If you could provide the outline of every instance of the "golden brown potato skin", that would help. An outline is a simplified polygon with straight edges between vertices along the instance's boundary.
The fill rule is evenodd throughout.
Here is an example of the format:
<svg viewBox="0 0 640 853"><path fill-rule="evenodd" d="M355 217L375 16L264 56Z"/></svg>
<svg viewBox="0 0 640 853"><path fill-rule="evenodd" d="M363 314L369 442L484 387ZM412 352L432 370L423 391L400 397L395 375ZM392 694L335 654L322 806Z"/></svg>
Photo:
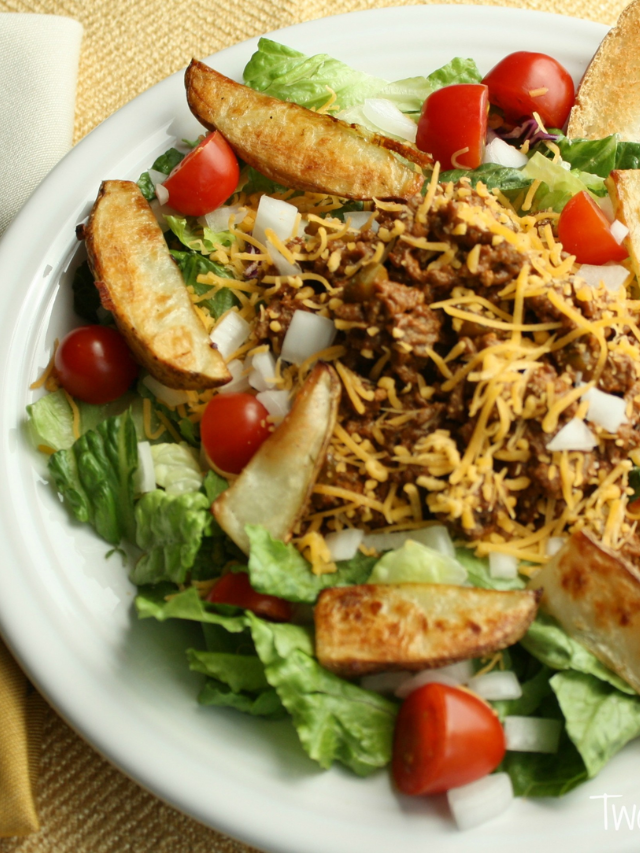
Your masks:
<svg viewBox="0 0 640 853"><path fill-rule="evenodd" d="M611 197L614 205L615 217L629 228L629 233L623 244L628 249L636 276L640 279L640 170L633 170L613 170L606 182Z"/></svg>
<svg viewBox="0 0 640 853"><path fill-rule="evenodd" d="M179 270L169 252L161 230L152 211L135 183L127 181L104 181L84 230L89 263L99 290L103 306L113 313L116 323L138 361L158 380L169 387L185 389L203 389L223 385L231 379L223 358L213 346L193 307Z"/></svg>
<svg viewBox="0 0 640 853"><path fill-rule="evenodd" d="M395 151L422 166L431 165L432 158L411 145L376 135L327 115L319 114L297 105L257 92L222 75L197 60L192 60L185 75L188 103L194 115L208 130L220 130L240 158L274 181L294 189L331 194L350 199L407 198L419 191L424 178L390 152Z"/></svg>
<svg viewBox="0 0 640 853"><path fill-rule="evenodd" d="M316 651L320 663L330 671L346 677L391 670L418 670L438 667L469 658L483 656L511 645L523 636L536 614L538 596L528 591L498 591L448 585L417 584L370 584L325 589L321 594L315 609Z"/></svg>
<svg viewBox="0 0 640 853"><path fill-rule="evenodd" d="M329 442L335 426L341 392L341 384L333 368L320 362L314 368L296 397L291 411L277 428L260 447L231 486L213 503L212 510L221 527L246 554L249 550L249 540L245 530L246 524L262 524L274 538L288 541L297 522L303 513L324 460Z"/></svg>
<svg viewBox="0 0 640 853"><path fill-rule="evenodd" d="M558 621L565 631L592 652L600 661L618 674L640 693L640 571L617 553L603 546L589 532L581 531L573 534L568 542L540 571L531 581L530 587L542 591L541 607Z"/></svg>

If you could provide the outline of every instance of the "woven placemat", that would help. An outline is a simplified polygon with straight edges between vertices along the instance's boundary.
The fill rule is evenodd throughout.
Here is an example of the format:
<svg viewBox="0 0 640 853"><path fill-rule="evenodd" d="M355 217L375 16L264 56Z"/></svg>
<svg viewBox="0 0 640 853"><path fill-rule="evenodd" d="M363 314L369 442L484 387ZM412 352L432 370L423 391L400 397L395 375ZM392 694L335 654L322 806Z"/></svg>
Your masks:
<svg viewBox="0 0 640 853"><path fill-rule="evenodd" d="M183 0L19 0L0 0L0 12L30 12L66 15L78 19L85 28L79 74L75 135L76 141L136 95L187 64L192 56L204 57L232 44L279 28L333 14L392 5L417 5L409 0L303 0ZM37 797L42 830L28 838L0 840L0 853L250 853L248 848L196 823L150 795L106 762L47 707L45 713L42 754ZM621 0L504 0L487 4L552 12L613 24L626 3Z"/></svg>

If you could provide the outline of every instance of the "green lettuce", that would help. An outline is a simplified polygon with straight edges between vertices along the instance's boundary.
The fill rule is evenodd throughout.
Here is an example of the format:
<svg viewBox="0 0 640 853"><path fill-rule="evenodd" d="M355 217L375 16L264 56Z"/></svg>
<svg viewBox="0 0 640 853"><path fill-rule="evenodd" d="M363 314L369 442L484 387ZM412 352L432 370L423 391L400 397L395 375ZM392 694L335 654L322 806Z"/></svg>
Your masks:
<svg viewBox="0 0 640 853"><path fill-rule="evenodd" d="M77 519L92 524L100 536L113 545L118 545L122 539L133 541L135 534L134 505L134 474L138 466L137 436L134 423L130 413L104 420L73 443L71 448L60 450L51 456L48 465L54 484Z"/></svg>
<svg viewBox="0 0 640 853"><path fill-rule="evenodd" d="M60 389L41 398L27 407L29 434L34 447L44 445L55 450L69 449L74 443L73 414L71 407L63 390ZM106 418L123 413L132 398L128 394L111 403L103 405L94 405L75 400L80 416L79 430L81 435L93 429Z"/></svg>
<svg viewBox="0 0 640 853"><path fill-rule="evenodd" d="M280 719L288 714L275 689L269 687L256 693L250 693L246 691L235 692L225 683L213 678L208 678L198 696L198 702L203 705L209 705L232 708L238 711L267 719Z"/></svg>
<svg viewBox="0 0 640 853"><path fill-rule="evenodd" d="M308 562L292 544L287 544L275 539L261 526L247 525L246 531L250 541L249 573L252 586L260 592L279 596L293 602L314 603L321 591L328 587L365 583L378 558L367 557L359 553L350 560L337 562L337 573L314 575Z"/></svg>
<svg viewBox="0 0 640 853"><path fill-rule="evenodd" d="M216 248L215 244L230 246L234 239L233 235L229 231L214 232L207 226L202 226L192 217L182 217L174 215L165 215L165 220L171 230L181 243L191 250L207 254L214 252Z"/></svg>
<svg viewBox="0 0 640 853"><path fill-rule="evenodd" d="M185 154L174 148L171 148L156 159L151 168L168 176L175 167L184 158ZM150 201L156 197L154 185L147 170L138 179L138 185L144 197Z"/></svg>
<svg viewBox="0 0 640 853"><path fill-rule="evenodd" d="M139 618L153 618L161 622L175 618L198 622L208 625L220 626L227 632L234 634L244 632L247 628L246 619L242 616L228 616L215 611L214 607L208 604L201 599L195 587L191 587L179 592L177 585L167 582L140 587L134 602Z"/></svg>
<svg viewBox="0 0 640 853"><path fill-rule="evenodd" d="M519 576L511 579L499 578L493 578L490 573L488 560L485 558L478 558L469 548L458 548L456 551L456 558L463 566L467 572L469 582L474 586L482 588L502 590L523 589L526 585L525 581Z"/></svg>
<svg viewBox="0 0 640 853"><path fill-rule="evenodd" d="M491 163L486 163L472 170L456 169L443 172L440 177L441 182L457 182L463 177L469 178L472 186L476 186L478 182L484 183L488 189L500 189L508 198L514 198L516 194L528 189L534 179L524 174L522 170L506 167Z"/></svg>
<svg viewBox="0 0 640 853"><path fill-rule="evenodd" d="M260 659L257 655L237 654L189 649L188 654L190 670L202 673L225 683L236 693L246 691L255 693L269 687L265 672L265 668Z"/></svg>
<svg viewBox="0 0 640 853"><path fill-rule="evenodd" d="M575 169L567 170L559 162L555 163L536 151L522 170L522 174L534 180L541 180L544 186L540 187L536 194L535 201L536 208L541 210L551 208L557 212L561 211L569 199L581 191L589 191L593 194L604 197L607 193L603 178Z"/></svg>
<svg viewBox="0 0 640 853"><path fill-rule="evenodd" d="M613 134L602 139L593 140L581 139L567 139L560 131L552 131L558 136L555 141L559 148L563 160L570 163L573 169L599 176L606 179L613 169L623 170L640 168L640 143L634 142L621 141L618 134ZM545 147L540 146L540 151L547 156L553 156L551 152Z"/></svg>
<svg viewBox="0 0 640 853"><path fill-rule="evenodd" d="M99 292L95 285L95 281L86 259L75 270L72 282L73 304L73 310L81 318L89 323L96 324L100 323L100 315L99 311L102 307ZM111 317L111 313L106 315Z"/></svg>
<svg viewBox="0 0 640 853"><path fill-rule="evenodd" d="M375 565L367 583L395 584L400 583L437 583L461 585L467 578L467 572L457 560L415 541L408 539L402 547L385 553Z"/></svg>
<svg viewBox="0 0 640 853"><path fill-rule="evenodd" d="M151 446L151 450L154 466L155 477L157 485L165 490L167 494L182 494L188 492L196 492L201 488L203 481L203 475L194 450L185 443L160 443Z"/></svg>
<svg viewBox="0 0 640 853"><path fill-rule="evenodd" d="M233 273L225 266L213 261L197 252L172 250L171 254L179 267L186 285L192 287L196 295L201 296L212 289L211 285L202 283L197 280L199 276L212 272L223 278L233 278ZM233 307L239 304L239 300L230 288L222 288L208 299L202 300L199 304L207 309L213 317L218 318Z"/></svg>

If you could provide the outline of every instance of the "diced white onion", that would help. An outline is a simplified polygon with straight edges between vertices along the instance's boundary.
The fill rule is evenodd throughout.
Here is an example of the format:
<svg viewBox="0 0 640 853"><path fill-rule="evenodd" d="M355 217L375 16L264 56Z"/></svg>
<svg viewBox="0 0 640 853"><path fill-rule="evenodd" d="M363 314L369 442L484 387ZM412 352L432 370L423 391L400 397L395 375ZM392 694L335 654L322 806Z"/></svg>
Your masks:
<svg viewBox="0 0 640 853"><path fill-rule="evenodd" d="M626 268L618 264L596 265L582 264L578 272L578 276L584 280L590 287L598 287L601 282L605 285L606 289L612 292L617 292L623 285L630 274Z"/></svg>
<svg viewBox="0 0 640 853"><path fill-rule="evenodd" d="M172 407L187 403L189 400L189 395L187 391L169 388L150 375L146 375L142 382L154 395L160 402Z"/></svg>
<svg viewBox="0 0 640 853"><path fill-rule="evenodd" d="M210 338L217 348L225 360L227 359L245 343L249 336L251 329L249 323L236 311L231 310L224 315L211 332Z"/></svg>
<svg viewBox="0 0 640 853"><path fill-rule="evenodd" d="M518 560L514 555L498 552L490 552L489 557L489 561L490 577L495 578L511 579L517 577L518 571Z"/></svg>
<svg viewBox="0 0 640 853"><path fill-rule="evenodd" d="M154 464L151 452L151 448L148 441L138 442L138 467L134 475L134 493L141 494L152 491L156 488L156 484Z"/></svg>
<svg viewBox="0 0 640 853"><path fill-rule="evenodd" d="M205 224L213 231L216 232L227 231L229 227L231 215L235 217L234 221L235 225L240 224L247 214L247 209L238 205L229 205L220 207L204 215Z"/></svg>
<svg viewBox="0 0 640 853"><path fill-rule="evenodd" d="M232 380L218 389L220 394L231 393L242 393L250 390L250 385L248 380L248 376L244 375L245 369L243 362L238 359L234 359L227 364L227 368L232 376Z"/></svg>
<svg viewBox="0 0 640 853"><path fill-rule="evenodd" d="M440 668L424 670L418 673L398 687L395 694L400 698L405 698L415 690L428 683L441 683L450 686L457 686L467 683L473 675L473 667L471 661L463 661Z"/></svg>
<svg viewBox="0 0 640 853"><path fill-rule="evenodd" d="M629 231L628 227L623 223L617 219L612 222L610 230L612 235L618 244L621 244L628 235Z"/></svg>
<svg viewBox="0 0 640 853"><path fill-rule="evenodd" d="M289 276L300 275L302 271L300 265L296 263L292 263L287 260L282 253L269 243L267 247L268 248L268 252L275 267L276 267L280 276Z"/></svg>
<svg viewBox="0 0 640 853"><path fill-rule="evenodd" d="M493 701L519 699L522 695L522 688L515 674L511 671L494 671L485 674L476 676L470 679L467 686L471 690L479 695L483 699Z"/></svg>
<svg viewBox="0 0 640 853"><path fill-rule="evenodd" d="M261 392L273 388L276 380L276 362L270 350L253 355L251 362L251 372L249 375L249 382L252 387Z"/></svg>
<svg viewBox="0 0 640 853"><path fill-rule="evenodd" d="M329 549L333 561L350 560L356 555L364 537L364 531L354 528L346 528L340 531L330 533L325 536L325 541Z"/></svg>
<svg viewBox="0 0 640 853"><path fill-rule="evenodd" d="M432 525L420 529L390 533L374 534L366 534L363 543L366 547L374 549L379 552L401 548L407 540L412 540L455 559L455 548L448 531L443 525Z"/></svg>
<svg viewBox="0 0 640 853"><path fill-rule="evenodd" d="M284 390L266 390L256 395L256 399L264 405L270 415L276 418L281 418L286 416L291 408L291 399L288 391Z"/></svg>
<svg viewBox="0 0 640 853"><path fill-rule="evenodd" d="M562 428L546 446L546 449L551 452L566 450L569 451L589 451L595 448L598 442L596 438L583 421L573 418Z"/></svg>
<svg viewBox="0 0 640 853"><path fill-rule="evenodd" d="M607 196L597 198L596 201L600 208L603 212L611 224L615 218L615 214L612 201L610 195L605 195Z"/></svg>
<svg viewBox="0 0 640 853"><path fill-rule="evenodd" d="M169 200L169 192L162 183L155 184L155 193L160 205L166 205Z"/></svg>
<svg viewBox="0 0 640 853"><path fill-rule="evenodd" d="M348 231L360 231L371 218L371 212L367 211L353 211L345 214L345 220L350 222ZM377 221L373 219L370 226L371 230L375 233L377 233L379 226Z"/></svg>
<svg viewBox="0 0 640 853"><path fill-rule="evenodd" d="M379 693L388 694L393 694L400 686L404 682L411 678L411 673L405 672L386 672L363 676L360 680L360 686L364 689Z"/></svg>
<svg viewBox="0 0 640 853"><path fill-rule="evenodd" d="M592 388L583 395L582 400L588 400L589 407L586 415L586 419L600 426L611 434L616 434L622 424L627 422L626 411L626 404L623 398L602 391L596 388Z"/></svg>
<svg viewBox="0 0 640 853"><path fill-rule="evenodd" d="M380 98L365 99L362 109L365 118L385 133L410 141L415 143L417 132L417 124L399 110L395 104L387 99Z"/></svg>
<svg viewBox="0 0 640 853"><path fill-rule="evenodd" d="M457 825L460 830L467 830L478 826L498 816L508 809L513 800L513 790L511 780L507 773L502 772L489 775L467 785L451 789L446 793L450 809Z"/></svg>
<svg viewBox="0 0 640 853"><path fill-rule="evenodd" d="M266 230L271 229L281 241L285 242L291 238L298 214L298 210L294 205L282 200L263 195L260 200L257 210L253 231L253 237L262 243L267 245Z"/></svg>
<svg viewBox="0 0 640 853"><path fill-rule="evenodd" d="M164 173L160 171L152 169L149 169L148 172L149 177L154 187L155 187L159 184L164 183L168 176Z"/></svg>
<svg viewBox="0 0 640 853"><path fill-rule="evenodd" d="M533 752L553 754L557 752L562 727L562 723L558 720L541 718L517 716L507 716L504 720L505 737L507 750L525 752Z"/></svg>
<svg viewBox="0 0 640 853"><path fill-rule="evenodd" d="M517 168L521 168L527 164L528 160L526 155L500 138L496 137L486 145L483 157L483 163L493 163L506 167Z"/></svg>
<svg viewBox="0 0 640 853"><path fill-rule="evenodd" d="M166 216L180 215L179 213L168 205L161 205L157 198L150 201L150 207L158 223L165 233L169 229L169 225L166 220Z"/></svg>
<svg viewBox="0 0 640 853"><path fill-rule="evenodd" d="M564 546L566 542L566 537L559 536L557 537L552 537L547 541L546 548L546 556L552 557L560 551Z"/></svg>
<svg viewBox="0 0 640 853"><path fill-rule="evenodd" d="M293 315L290 324L283 341L281 354L284 361L299 365L313 355L331 346L338 332L332 320L314 313L301 310L296 310Z"/></svg>

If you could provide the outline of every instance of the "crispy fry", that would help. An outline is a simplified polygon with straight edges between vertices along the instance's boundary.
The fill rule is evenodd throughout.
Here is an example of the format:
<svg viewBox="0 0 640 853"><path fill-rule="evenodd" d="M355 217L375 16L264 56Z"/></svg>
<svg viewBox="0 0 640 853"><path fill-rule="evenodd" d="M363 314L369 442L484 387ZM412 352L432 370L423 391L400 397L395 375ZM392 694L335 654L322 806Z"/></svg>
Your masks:
<svg viewBox="0 0 640 853"><path fill-rule="evenodd" d="M640 170L613 170L606 182L613 202L616 219L624 223L630 232L624 242L629 251L635 275L640 282Z"/></svg>
<svg viewBox="0 0 640 853"><path fill-rule="evenodd" d="M397 158L392 151L425 167L433 161L412 145L374 134L325 114L319 114L292 103L278 100L237 83L193 59L185 75L188 102L193 113L206 128L222 132L240 158L271 179L294 189L332 194L349 199L406 198L420 190L423 176Z"/></svg>

